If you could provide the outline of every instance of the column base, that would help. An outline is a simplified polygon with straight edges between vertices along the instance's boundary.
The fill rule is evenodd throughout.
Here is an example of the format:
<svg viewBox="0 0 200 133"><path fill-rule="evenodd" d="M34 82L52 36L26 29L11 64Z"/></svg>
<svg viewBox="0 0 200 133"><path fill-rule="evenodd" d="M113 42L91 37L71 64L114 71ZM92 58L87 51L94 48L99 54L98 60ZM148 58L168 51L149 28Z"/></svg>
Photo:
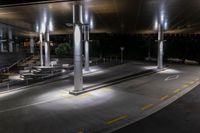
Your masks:
<svg viewBox="0 0 200 133"><path fill-rule="evenodd" d="M86 92L87 91L79 90L81 91L77 91L71 90L73 91L69 91L69 94L77 96Z"/></svg>
<svg viewBox="0 0 200 133"><path fill-rule="evenodd" d="M84 68L85 71L90 71L90 69L88 68Z"/></svg>
<svg viewBox="0 0 200 133"><path fill-rule="evenodd" d="M165 69L165 67L157 67L157 69L161 70Z"/></svg>

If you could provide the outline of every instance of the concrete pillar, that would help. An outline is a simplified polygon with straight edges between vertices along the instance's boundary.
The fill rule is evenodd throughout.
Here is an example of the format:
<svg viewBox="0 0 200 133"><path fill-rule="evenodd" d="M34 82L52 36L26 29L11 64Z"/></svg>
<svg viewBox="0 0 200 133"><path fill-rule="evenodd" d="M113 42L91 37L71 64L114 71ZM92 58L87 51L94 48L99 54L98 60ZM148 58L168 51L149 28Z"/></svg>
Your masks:
<svg viewBox="0 0 200 133"><path fill-rule="evenodd" d="M73 30L74 48L74 88L73 92L77 93L81 91L83 88L83 76L82 69L83 65L82 60L82 26L83 22L82 15L82 9L83 9L82 5L78 3L74 3L73 6L73 20L74 26Z"/></svg>
<svg viewBox="0 0 200 133"><path fill-rule="evenodd" d="M85 47L84 52L85 50L84 54L85 52L85 70L88 71L89 71L89 25L85 25L84 30L84 39Z"/></svg>
<svg viewBox="0 0 200 133"><path fill-rule="evenodd" d="M157 61L158 69L163 69L163 47L164 35L163 28L162 24L159 24L158 31L158 57Z"/></svg>
<svg viewBox="0 0 200 133"><path fill-rule="evenodd" d="M43 37L41 32L40 35L40 62L42 67L44 65L43 60Z"/></svg>
<svg viewBox="0 0 200 133"><path fill-rule="evenodd" d="M30 38L30 53L33 54L34 54L34 40L32 36Z"/></svg>
<svg viewBox="0 0 200 133"><path fill-rule="evenodd" d="M44 44L45 50L45 66L50 66L50 50L49 41L50 41L49 37L49 33L47 30L45 33L45 40Z"/></svg>
<svg viewBox="0 0 200 133"><path fill-rule="evenodd" d="M8 36L9 42L8 40L9 46L9 52L13 52L13 39L12 30L10 28L8 31Z"/></svg>

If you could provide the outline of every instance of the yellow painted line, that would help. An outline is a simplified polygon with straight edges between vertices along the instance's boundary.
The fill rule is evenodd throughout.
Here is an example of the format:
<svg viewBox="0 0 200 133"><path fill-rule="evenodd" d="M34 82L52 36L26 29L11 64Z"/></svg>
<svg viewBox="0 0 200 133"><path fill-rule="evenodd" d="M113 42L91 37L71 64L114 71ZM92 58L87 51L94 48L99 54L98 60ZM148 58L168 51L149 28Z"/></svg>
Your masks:
<svg viewBox="0 0 200 133"><path fill-rule="evenodd" d="M160 100L164 101L165 100L170 96L166 95L161 97L160 96Z"/></svg>
<svg viewBox="0 0 200 133"><path fill-rule="evenodd" d="M68 95L61 94L61 97L65 98L69 98L68 99L72 97Z"/></svg>
<svg viewBox="0 0 200 133"><path fill-rule="evenodd" d="M189 84L194 84L195 82L196 81L193 81L189 82Z"/></svg>
<svg viewBox="0 0 200 133"><path fill-rule="evenodd" d="M128 117L128 115L123 115L123 116L116 118L105 123L109 125L115 123Z"/></svg>
<svg viewBox="0 0 200 133"><path fill-rule="evenodd" d="M141 109L142 110L146 110L154 106L152 105L154 104L148 104L144 105Z"/></svg>
<svg viewBox="0 0 200 133"><path fill-rule="evenodd" d="M59 94L59 96L63 97L64 98L71 98L72 96L67 93L69 92L65 91L61 91Z"/></svg>
<svg viewBox="0 0 200 133"><path fill-rule="evenodd" d="M176 93L177 93L182 89L178 88L180 89L177 89L173 92Z"/></svg>
<svg viewBox="0 0 200 133"><path fill-rule="evenodd" d="M186 84L182 86L183 89L188 87L190 85Z"/></svg>
<svg viewBox="0 0 200 133"><path fill-rule="evenodd" d="M82 99L87 98L91 96L92 96L92 94L88 92L88 93L83 94L79 96L76 97Z"/></svg>

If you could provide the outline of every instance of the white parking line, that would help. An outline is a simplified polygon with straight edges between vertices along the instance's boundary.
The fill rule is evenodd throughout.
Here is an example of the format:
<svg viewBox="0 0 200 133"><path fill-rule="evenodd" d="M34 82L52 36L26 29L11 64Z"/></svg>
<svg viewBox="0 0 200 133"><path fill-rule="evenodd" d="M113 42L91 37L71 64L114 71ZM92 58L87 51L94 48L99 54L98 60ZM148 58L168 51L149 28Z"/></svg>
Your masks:
<svg viewBox="0 0 200 133"><path fill-rule="evenodd" d="M17 110L27 108L28 107L37 105L46 103L54 101L61 99L59 96L58 98L56 98L52 99L39 102L34 103L21 106L16 107L3 110L0 111L0 113L3 113Z"/></svg>
<svg viewBox="0 0 200 133"><path fill-rule="evenodd" d="M170 76L164 79L166 80L163 81L168 81L177 79L181 76L177 75L173 75L171 76Z"/></svg>

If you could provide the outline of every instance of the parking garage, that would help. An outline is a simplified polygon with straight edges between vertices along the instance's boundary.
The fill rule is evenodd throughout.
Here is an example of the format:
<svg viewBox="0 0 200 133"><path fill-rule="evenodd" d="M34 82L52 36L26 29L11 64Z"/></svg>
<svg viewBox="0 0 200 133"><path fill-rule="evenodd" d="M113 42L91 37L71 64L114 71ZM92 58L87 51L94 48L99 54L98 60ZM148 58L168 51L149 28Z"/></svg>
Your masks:
<svg viewBox="0 0 200 133"><path fill-rule="evenodd" d="M174 125L178 124L179 118L175 119L172 127L165 127L161 125L149 127L144 126L146 121L158 123L158 121L165 122L168 118L158 117L155 122L154 115L158 115L160 110L167 110L177 102L184 103L179 100L186 95L198 90L200 77L199 68L199 56L200 51L199 42L199 17L193 17L198 15L199 9L197 0L186 1L162 0L151 0L147 1L139 0L80 0L30 1L0 2L0 57L1 61L0 70L0 132L5 133L53 133L57 132L64 133L89 133L126 132L130 131L145 132L145 130L139 130L137 123L142 124L143 128L157 132L167 128L170 132ZM192 130L191 126L184 129L177 130L176 132ZM195 130L193 132L198 132L198 124L193 124ZM175 113L179 112L180 107L176 110L175 106L173 108ZM195 102L191 102L191 105L198 106ZM166 117L170 114L163 113L162 115ZM186 99L194 98L193 95ZM191 114L196 115L194 110ZM190 121L194 120L193 116ZM185 107L184 110L189 109Z"/></svg>

